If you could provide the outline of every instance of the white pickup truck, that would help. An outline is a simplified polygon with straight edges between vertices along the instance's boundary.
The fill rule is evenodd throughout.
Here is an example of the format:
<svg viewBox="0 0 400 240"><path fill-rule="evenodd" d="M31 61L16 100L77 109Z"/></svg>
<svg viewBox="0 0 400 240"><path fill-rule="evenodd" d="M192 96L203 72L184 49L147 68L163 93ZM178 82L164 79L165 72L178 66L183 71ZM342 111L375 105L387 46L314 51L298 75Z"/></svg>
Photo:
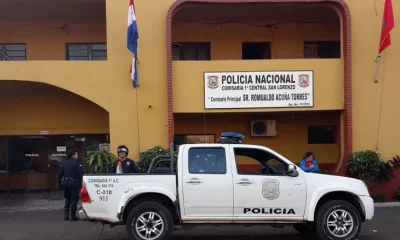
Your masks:
<svg viewBox="0 0 400 240"><path fill-rule="evenodd" d="M364 182L357 179L314 173L306 173L280 154L264 146L241 144L223 144L188 144L179 146L178 156L175 169L174 157L154 159L147 174L113 174L101 175L85 174L83 180L82 193L82 208L79 212L79 219L85 221L101 222L112 226L125 225L129 238L136 240L164 240L170 238L177 225L184 228L202 225L245 225L262 224L276 227L293 226L299 233L317 235L320 239L339 240L352 240L358 237L363 222L372 219L374 214L374 203ZM166 162L169 166L165 167Z"/></svg>

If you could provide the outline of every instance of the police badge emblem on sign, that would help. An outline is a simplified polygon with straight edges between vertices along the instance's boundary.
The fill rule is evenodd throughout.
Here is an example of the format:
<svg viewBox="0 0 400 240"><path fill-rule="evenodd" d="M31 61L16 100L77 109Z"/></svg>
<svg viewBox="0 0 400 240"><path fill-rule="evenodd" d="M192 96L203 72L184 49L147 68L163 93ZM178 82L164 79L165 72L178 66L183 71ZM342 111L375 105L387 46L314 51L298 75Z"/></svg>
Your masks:
<svg viewBox="0 0 400 240"><path fill-rule="evenodd" d="M262 181L262 193L263 197L269 200L274 200L278 198L279 198L280 193L279 188L279 181L275 179L266 179Z"/></svg>

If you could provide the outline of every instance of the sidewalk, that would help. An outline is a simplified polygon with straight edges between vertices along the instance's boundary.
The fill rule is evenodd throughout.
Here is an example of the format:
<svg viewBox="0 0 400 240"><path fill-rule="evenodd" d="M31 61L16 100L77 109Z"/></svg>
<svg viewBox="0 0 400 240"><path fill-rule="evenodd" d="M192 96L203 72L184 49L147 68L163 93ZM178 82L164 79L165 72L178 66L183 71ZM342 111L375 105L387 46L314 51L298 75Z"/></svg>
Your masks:
<svg viewBox="0 0 400 240"><path fill-rule="evenodd" d="M17 194L11 194L9 199L8 194L0 194L0 212L6 212L29 211L53 211L62 210L64 207L64 199L61 192L51 193L52 194L43 193L39 193ZM78 209L82 206L80 201L78 204Z"/></svg>

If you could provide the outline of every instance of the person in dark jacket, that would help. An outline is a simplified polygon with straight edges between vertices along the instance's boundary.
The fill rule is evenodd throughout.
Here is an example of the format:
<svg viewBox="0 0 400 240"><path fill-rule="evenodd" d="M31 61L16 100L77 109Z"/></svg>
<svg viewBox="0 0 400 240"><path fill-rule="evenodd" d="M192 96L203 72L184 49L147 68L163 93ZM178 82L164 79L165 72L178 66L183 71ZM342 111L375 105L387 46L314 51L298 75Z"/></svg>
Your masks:
<svg viewBox="0 0 400 240"><path fill-rule="evenodd" d="M119 159L113 163L112 170L113 174L117 172L118 162L121 162L121 167L122 173L137 173L139 172L137 168L136 167L135 162L131 159L127 158L129 151L129 149L124 145L120 145L119 147L118 145L117 151Z"/></svg>
<svg viewBox="0 0 400 240"><path fill-rule="evenodd" d="M76 216L77 204L79 200L82 181L83 176L84 172L82 165L78 161L78 150L69 150L67 154L67 160L63 161L61 165L60 172L60 179L63 183L65 203L64 212L64 219L69 221L69 213L71 216L71 221L75 221L79 219Z"/></svg>

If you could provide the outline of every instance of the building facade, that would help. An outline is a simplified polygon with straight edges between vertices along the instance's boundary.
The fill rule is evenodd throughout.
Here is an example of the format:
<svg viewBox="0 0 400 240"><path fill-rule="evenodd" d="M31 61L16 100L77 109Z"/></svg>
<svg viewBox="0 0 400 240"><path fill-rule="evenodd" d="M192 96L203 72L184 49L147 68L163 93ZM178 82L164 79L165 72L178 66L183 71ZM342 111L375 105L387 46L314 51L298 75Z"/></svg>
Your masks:
<svg viewBox="0 0 400 240"><path fill-rule="evenodd" d="M298 164L306 151L313 151L323 170L344 172L346 157L353 151L369 149L379 151L384 159L400 153L396 139L400 132L396 124L400 111L396 105L396 90L400 85L396 78L400 72L395 66L396 56L400 51L398 29L392 31L392 45L383 54L379 80L375 82L376 64L384 1L362 5L355 0L173 0L134 1L139 32L138 51L138 88L133 88L129 73L132 55L126 48L128 0L79 0L59 1L41 0L19 1L5 0L0 3L0 107L2 114L0 121L0 189L28 190L57 189L57 166L65 157L65 147L75 146L82 150L83 156L100 144L109 142L114 153L118 144L126 144L130 149L130 157L137 159L139 153L155 146L167 147L171 141L177 143L214 142L223 131L241 132L245 137L244 143L264 145L279 152ZM255 167L251 159L243 159L242 163L250 169ZM394 11L400 10L400 4L393 2Z"/></svg>

